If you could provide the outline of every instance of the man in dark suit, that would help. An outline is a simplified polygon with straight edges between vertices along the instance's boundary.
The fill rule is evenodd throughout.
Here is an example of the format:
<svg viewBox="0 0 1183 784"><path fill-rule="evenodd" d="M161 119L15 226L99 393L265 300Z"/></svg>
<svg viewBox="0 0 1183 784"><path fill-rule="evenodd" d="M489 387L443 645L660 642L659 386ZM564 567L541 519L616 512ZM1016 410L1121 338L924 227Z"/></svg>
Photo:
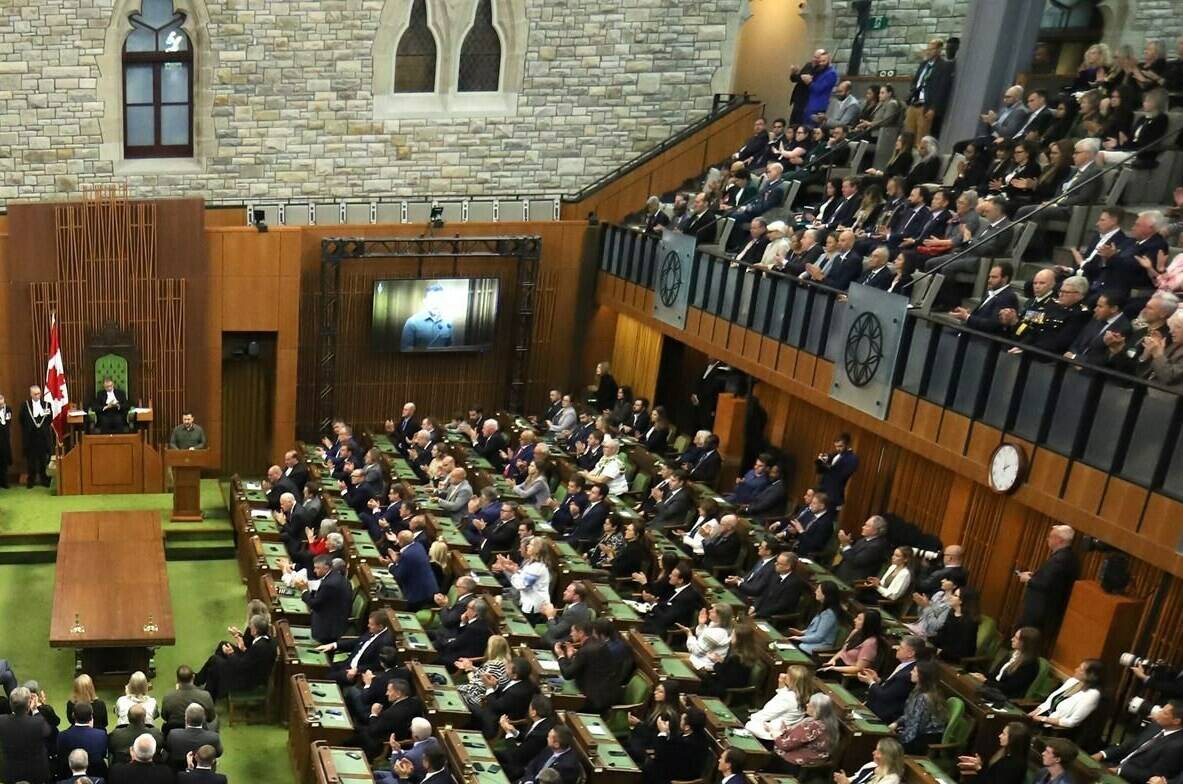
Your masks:
<svg viewBox="0 0 1183 784"><path fill-rule="evenodd" d="M387 686L387 699L389 703L386 707L376 704L371 707L370 713L359 732L359 740L370 756L376 756L392 735L398 738L411 738L411 719L425 715L424 706L418 697L413 696L410 684L403 679L392 679Z"/></svg>
<svg viewBox="0 0 1183 784"><path fill-rule="evenodd" d="M111 767L108 779L109 784L172 784L175 780L174 771L167 765L154 762L157 751L157 742L150 734L144 734L135 739L131 747L131 758L129 762L116 764Z"/></svg>
<svg viewBox="0 0 1183 784"><path fill-rule="evenodd" d="M439 588L435 574L431 567L426 548L422 542L415 539L414 533L409 530L399 531L397 536L399 549L390 551L391 564L389 570L401 589L409 610L416 611L430 607Z"/></svg>
<svg viewBox="0 0 1183 784"><path fill-rule="evenodd" d="M858 467L858 459L851 447L851 436L843 431L834 439L832 453L820 453L815 463L819 478L818 490L825 494L829 506L836 510L843 506L846 486Z"/></svg>
<svg viewBox="0 0 1183 784"><path fill-rule="evenodd" d="M748 170L758 168L765 155L769 141L769 137L765 118L761 116L754 121L753 134L737 152L732 155L732 160L742 162Z"/></svg>
<svg viewBox="0 0 1183 784"><path fill-rule="evenodd" d="M958 320L965 322L969 328L996 334L1003 334L1009 328L1002 321L999 314L1006 309L1017 310L1019 306L1018 297L1010 285L1014 267L1008 262L1001 262L991 266L987 280L987 290L982 300L972 309L959 306L953 309L949 315Z"/></svg>
<svg viewBox="0 0 1183 784"><path fill-rule="evenodd" d="M449 667L453 666L458 658L478 658L484 655L485 647L492 632L488 617L488 609L484 599L476 599L468 603L456 633L439 637L436 644L439 661Z"/></svg>
<svg viewBox="0 0 1183 784"><path fill-rule="evenodd" d="M815 264L808 265L802 276L822 285L840 291L846 291L850 284L862 273L862 259L853 249L856 234L850 230L843 230L839 236L837 253L819 266Z"/></svg>
<svg viewBox="0 0 1183 784"><path fill-rule="evenodd" d="M378 668L381 650L387 646L393 645L392 634L387 622L388 617L385 610L371 611L368 617L366 633L359 637L343 637L336 641L319 646L317 650L331 654L335 652L347 654L345 658L336 660L330 667L329 676L335 679L342 688L358 683L361 673Z"/></svg>
<svg viewBox="0 0 1183 784"><path fill-rule="evenodd" d="M332 559L325 555L319 555L314 558L313 567L314 573L319 582L315 590L308 588L302 594L303 600L309 608L311 616L310 622L312 637L320 643L334 642L345 633L351 610L352 600L349 583L343 574L333 568Z"/></svg>
<svg viewBox="0 0 1183 784"><path fill-rule="evenodd" d="M827 232L838 230L843 227L849 227L853 224L861 199L858 187L858 180L853 177L847 177L842 180L841 191L841 199L837 207L831 214L825 225ZM836 133L841 129L835 129Z"/></svg>
<svg viewBox="0 0 1183 784"><path fill-rule="evenodd" d="M133 704L128 712L128 724L117 727L109 734L108 745L112 767L117 764L130 762L132 758L132 746L141 735L148 734L155 742L155 748L163 750L164 744L164 737L160 731L147 721L147 714L143 704Z"/></svg>
<svg viewBox="0 0 1183 784"><path fill-rule="evenodd" d="M775 560L780 551L780 546L770 536L760 539L757 549L757 561L742 577L737 575L726 576L724 583L737 592L743 597L750 600L759 597L772 580L776 573Z"/></svg>
<svg viewBox="0 0 1183 784"><path fill-rule="evenodd" d="M1065 609L1074 584L1079 574L1079 563L1071 548L1075 532L1069 525L1055 525L1048 532L1047 543L1052 555L1035 571L1021 571L1017 578L1026 585L1020 617L1014 628L1029 626L1039 629L1044 635L1044 639L1053 639L1052 631L1057 627Z"/></svg>
<svg viewBox="0 0 1183 784"><path fill-rule="evenodd" d="M786 500L786 488L780 463L774 462L768 467L768 482L748 504L741 505L740 512L755 519L761 520L783 514Z"/></svg>
<svg viewBox="0 0 1183 784"><path fill-rule="evenodd" d="M504 733L506 747L494 752L509 781L516 781L521 777L526 767L547 745L547 736L555 724L553 707L549 698L541 694L535 694L531 699L527 716L531 723L523 730L514 727L507 716L499 717L499 724Z"/></svg>
<svg viewBox="0 0 1183 784"><path fill-rule="evenodd" d="M1068 358L1095 365L1107 365L1111 357L1121 352L1132 331L1132 326L1129 320L1122 312L1127 300L1119 291L1105 291L1100 294L1094 306L1092 320L1082 328L1065 354ZM1112 336L1120 336L1119 341Z"/></svg>
<svg viewBox="0 0 1183 784"><path fill-rule="evenodd" d="M656 503L653 517L650 522L651 526L661 529L680 527L685 524L687 518L694 508L694 501L685 485L688 478L687 472L682 469L675 469L668 478L667 491L664 498Z"/></svg>
<svg viewBox="0 0 1183 784"><path fill-rule="evenodd" d="M694 237L697 244L709 244L715 241L717 216L710 207L706 194L701 192L696 195L691 209L678 227L678 231Z"/></svg>
<svg viewBox="0 0 1183 784"><path fill-rule="evenodd" d="M702 603L701 598L691 584L692 572L690 565L684 562L674 567L670 572L668 580L673 591L670 596L658 602L650 611L642 626L642 631L648 634L663 634L676 625L692 627L695 615Z"/></svg>
<svg viewBox="0 0 1183 784"><path fill-rule="evenodd" d="M799 276L805 272L807 266L811 264L816 265L824 250L823 244L819 239L820 229L806 229L801 234L799 250L788 255L785 259L783 271L787 274Z"/></svg>
<svg viewBox="0 0 1183 784"><path fill-rule="evenodd" d="M93 727L93 710L90 704L81 701L74 706L74 722L72 726L59 733L56 744L59 767L68 770L67 762L74 751L82 751L86 756L88 761L84 769L91 776L105 776L107 771L106 760L108 745L108 738L105 731Z"/></svg>
<svg viewBox="0 0 1183 784"><path fill-rule="evenodd" d="M702 568L710 570L719 567L729 567L734 565L739 556L741 549L741 543L739 535L736 530L738 525L738 517L734 514L726 514L720 520L716 533L703 541L703 549Z"/></svg>
<svg viewBox="0 0 1183 784"><path fill-rule="evenodd" d="M744 204L730 211L727 215L735 220L729 242L729 250L736 251L744 244L744 238L748 235L751 222L755 217L762 216L784 204L787 184L783 178L783 163L773 162L766 167L764 178L759 187L756 196Z"/></svg>
<svg viewBox="0 0 1183 784"><path fill-rule="evenodd" d="M166 736L166 745L169 761L173 768L179 770L187 766L189 754L206 745L213 746L216 756L220 756L223 749L218 733L204 727L205 713L201 706L195 703L185 710L185 727L174 729Z"/></svg>
<svg viewBox="0 0 1183 784"><path fill-rule="evenodd" d="M932 219L932 213L927 205L930 199L928 189L922 186L918 186L911 189L908 193L905 204L896 215L893 223L884 237L890 255L897 254L900 250L909 248L921 240Z"/></svg>
<svg viewBox="0 0 1183 784"><path fill-rule="evenodd" d="M1103 162L1100 155L1100 139L1089 137L1075 142L1072 155L1073 171L1060 187L1053 198L1040 204L1034 204L1021 207L1016 214L1016 220L1022 220L1039 210L1033 218L1041 227L1051 220L1064 220L1070 217L1073 206L1096 204L1102 200L1104 180L1102 176ZM1048 244L1041 235L1032 245L1036 248L1046 248ZM1044 116L1051 114L1046 110L1040 114Z"/></svg>
<svg viewBox="0 0 1183 784"><path fill-rule="evenodd" d="M540 771L552 768L560 773L561 784L576 784L582 775L582 769L577 753L572 747L572 733L565 725L554 725L547 734L547 744L529 764L523 774L520 784L536 784Z"/></svg>
<svg viewBox="0 0 1183 784"><path fill-rule="evenodd" d="M505 459L501 453L509 448L509 444L504 434L499 432L499 422L492 417L482 422L480 434L472 433L471 428L467 429L471 436L474 450L491 464L496 472L500 473L504 469Z"/></svg>
<svg viewBox="0 0 1183 784"><path fill-rule="evenodd" d="M1183 773L1183 728L1183 699L1176 698L1165 703L1151 714L1151 722L1138 734L1129 733L1122 744L1109 747L1093 755L1093 759L1101 762L1123 780L1132 784L1146 784L1152 776L1158 776L1168 779Z"/></svg>
<svg viewBox="0 0 1183 784"><path fill-rule="evenodd" d="M555 644L554 651L563 678L574 681L586 698L582 711L592 713L601 713L613 704L619 690L619 667L606 643L592 635L590 624L577 622L572 628L569 640Z"/></svg>
<svg viewBox="0 0 1183 784"><path fill-rule="evenodd" d="M705 732L706 716L702 710L689 706L678 721L678 726L672 726L667 717L661 717L656 720L657 737L654 744L654 756L644 767L646 780L652 780L662 784L674 781L685 781L699 779L705 770L711 744L710 738Z"/></svg>
<svg viewBox="0 0 1183 784"><path fill-rule="evenodd" d="M97 390L91 408L96 417L95 430L99 433L119 433L126 432L129 428L127 418L127 414L130 409L126 393L122 389L117 389L112 378L107 377L102 380L101 388Z"/></svg>
<svg viewBox="0 0 1183 784"><path fill-rule="evenodd" d="M891 547L886 537L887 523L883 517L876 515L867 519L862 526L860 539L852 543L849 535L843 530L838 533L842 561L834 570L834 575L848 584L865 579L879 572L890 555Z"/></svg>
<svg viewBox="0 0 1183 784"><path fill-rule="evenodd" d="M477 553L487 562L492 561L497 553L502 553L513 550L517 544L518 508L514 502L502 502L496 522L491 525L484 526ZM480 522L474 522L474 526L479 526Z"/></svg>
<svg viewBox="0 0 1183 784"><path fill-rule="evenodd" d="M85 778L92 784L104 784L105 779L101 776L89 774L88 769L91 765L89 753L81 748L76 748L67 755L63 755L60 762L65 765L65 778L59 780L57 784L79 784L80 779ZM100 763L105 776L106 766L105 759L99 758ZM104 749L106 744L104 737Z"/></svg>
<svg viewBox="0 0 1183 784"><path fill-rule="evenodd" d="M1148 297L1155 287L1150 275L1160 262L1165 263L1165 257L1169 251L1167 240L1159 233L1166 226L1166 221L1161 212L1154 210L1140 212L1131 230L1131 237L1117 257L1110 260L1110 264L1117 264L1122 273L1121 285L1111 285L1129 296L1132 291L1134 295Z"/></svg>
<svg viewBox="0 0 1183 784"><path fill-rule="evenodd" d="M422 759L424 771L422 778L418 780L418 784L455 784L455 780L449 771L446 753L440 746L436 745L427 749L423 754ZM400 759L395 765L395 771L401 781L410 781L413 774L413 763L408 759Z"/></svg>
<svg viewBox="0 0 1183 784"><path fill-rule="evenodd" d="M803 513L786 525L786 530L792 528L790 535L795 535L795 551L799 556L814 559L830 548L834 535L834 522L836 514L830 504L828 492L815 491L808 507L808 516Z"/></svg>
<svg viewBox="0 0 1183 784"><path fill-rule="evenodd" d="M197 687L194 682L195 672L187 665L180 665L176 671L175 689L164 695L160 702L160 715L165 724L181 725L184 721L184 714L187 707L194 702L202 705L206 713L206 725L216 730L216 711L213 698L207 691Z"/></svg>
<svg viewBox="0 0 1183 784"><path fill-rule="evenodd" d="M1005 196L992 196L978 201L978 211L982 218L977 231L971 236L968 227L963 226L963 240L974 245L967 253L954 259L955 255L964 252L964 248L928 259L924 266L926 272L939 272L947 277L939 293L940 306L948 310L957 304L961 290L950 276L956 272L977 273L983 258L1001 256L1009 250L1012 240L1011 222L1005 212Z"/></svg>
<svg viewBox="0 0 1183 784"><path fill-rule="evenodd" d="M262 484L267 496L269 507L273 510L280 510L280 498L285 493L289 493L295 498L303 498L303 493L292 480L284 476L279 466L273 465L267 471L267 480Z"/></svg>
<svg viewBox="0 0 1183 784"><path fill-rule="evenodd" d="M800 599L809 590L809 586L799 574L797 556L789 551L778 554L775 564L775 573L762 593L756 597L748 612L756 618L766 619L794 612L799 605Z"/></svg>
<svg viewBox="0 0 1183 784"><path fill-rule="evenodd" d="M537 688L531 679L531 668L528 661L516 656L511 664L508 680L497 684L497 675L491 674L486 675L486 687L492 680L492 691L485 695L482 707L474 711L476 719L481 726L486 737L491 738L496 735L501 717L508 717L512 722L526 718L532 697L537 693Z"/></svg>
<svg viewBox="0 0 1183 784"><path fill-rule="evenodd" d="M954 74L954 64L942 57L944 40L933 38L928 44L924 52L925 58L914 75L905 102L907 107L904 119L904 130L912 133L917 141L930 134L937 128L948 105L952 90Z"/></svg>
<svg viewBox="0 0 1183 784"><path fill-rule="evenodd" d="M9 783L25 781L32 782L47 782L50 778L50 770L46 744L51 735L51 727L42 716L32 714L38 706L38 696L24 687L18 687L11 692L8 698L12 713L0 716L0 780Z"/></svg>
<svg viewBox="0 0 1183 784"><path fill-rule="evenodd" d="M285 451L284 459L283 476L296 485L298 491L296 497L301 498L309 476L307 467L300 460L299 453L294 450Z"/></svg>
<svg viewBox="0 0 1183 784"><path fill-rule="evenodd" d="M439 609L439 627L430 631L429 635L433 640L453 634L458 630L469 603L477 598L476 589L476 581L469 575L463 575L455 581L456 600L449 606L448 597L442 594L437 594L434 598L434 602Z"/></svg>
<svg viewBox="0 0 1183 784"><path fill-rule="evenodd" d="M205 745L200 747L191 754L187 762L189 768L178 775L178 784L227 784L227 777L214 771L217 756L217 752L212 745Z"/></svg>
<svg viewBox="0 0 1183 784"><path fill-rule="evenodd" d="M565 603L561 613L550 603L544 604L541 609L541 613L546 619L546 631L540 639L548 647L552 647L555 643L567 639L574 624L582 622L587 624L591 619L591 612L586 600L588 589L584 582L576 580L569 583L564 590L562 598Z"/></svg>
<svg viewBox="0 0 1183 784"><path fill-rule="evenodd" d="M205 678L198 677L198 684L204 687L215 701L226 692L252 690L267 683L276 660L277 644L269 635L269 619L260 615L251 619L251 643L242 648L223 642L218 655L212 656L202 669Z"/></svg>
<svg viewBox="0 0 1183 784"><path fill-rule="evenodd" d="M646 207L646 216L644 228L644 233L652 235L661 236L663 229L669 226L670 222L670 218L661 201L657 196L652 196L647 200Z"/></svg>
<svg viewBox="0 0 1183 784"><path fill-rule="evenodd" d="M768 234L769 230L769 224L764 218L757 216L752 219L749 228L749 234L747 242L742 244L735 256L734 261L755 264L760 262L770 241ZM780 224L778 228L783 232L786 228L783 222L773 222Z"/></svg>
<svg viewBox="0 0 1183 784"><path fill-rule="evenodd" d="M1084 302L1088 292L1088 281L1084 276L1072 275L1061 282L1058 296L1041 307L1033 308L1029 302L1022 319L1014 327L1013 336L1016 341L1050 352L1059 353L1067 351L1078 334L1090 322L1091 314ZM1004 321L1007 312L1003 312ZM1014 352L1020 349L1010 349Z"/></svg>
<svg viewBox="0 0 1183 784"><path fill-rule="evenodd" d="M911 670L915 665L918 657L926 652L926 645L923 638L909 635L902 638L896 649L897 666L887 677L882 680L872 667L858 674L858 679L868 686L863 702L882 722L889 723L896 721L903 713L904 706L912 690Z"/></svg>
<svg viewBox="0 0 1183 784"><path fill-rule="evenodd" d="M894 277L893 271L888 268L889 254L887 247L882 245L877 247L870 253L866 270L856 279L857 283L885 291L889 288Z"/></svg>
<svg viewBox="0 0 1183 784"><path fill-rule="evenodd" d="M1090 292L1125 287L1125 271L1121 265L1121 252L1131 239L1122 231L1121 224L1124 218L1124 210L1116 206L1102 209L1095 222L1095 232L1090 236L1089 241L1083 248L1071 248L1075 266L1062 266L1057 268L1058 275L1082 274L1088 279Z"/></svg>
<svg viewBox="0 0 1183 784"><path fill-rule="evenodd" d="M586 507L575 515L575 509L568 509L574 521L574 525L565 538L571 541L579 550L583 550L599 539L603 532L603 523L611 512L605 500L607 493L607 486L601 483L595 483L587 491L588 502Z"/></svg>
<svg viewBox="0 0 1183 784"><path fill-rule="evenodd" d="M911 250L930 239L944 239L953 214L950 209L954 201L953 193L946 189L939 189L930 197L931 209L925 208L921 213L927 213L927 217L919 231L913 234L910 223L906 230L888 239L888 244L892 252ZM922 204L927 190L921 185L911 191L909 202L920 199ZM907 209L909 217L914 214L910 204Z"/></svg>
<svg viewBox="0 0 1183 784"><path fill-rule="evenodd" d="M698 457L694 464L688 467L688 481L712 484L718 477L721 470L721 457L718 452L719 438L712 433L705 441L702 454Z"/></svg>

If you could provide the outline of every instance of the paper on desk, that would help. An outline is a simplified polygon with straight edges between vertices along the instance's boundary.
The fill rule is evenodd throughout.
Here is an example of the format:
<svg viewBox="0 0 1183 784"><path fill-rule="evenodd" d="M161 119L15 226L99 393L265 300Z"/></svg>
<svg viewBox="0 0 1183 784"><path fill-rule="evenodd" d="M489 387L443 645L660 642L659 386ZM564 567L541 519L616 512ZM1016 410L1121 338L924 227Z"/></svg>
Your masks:
<svg viewBox="0 0 1183 784"><path fill-rule="evenodd" d="M252 509L250 512L250 519L263 520L271 519L271 514L268 510L260 509Z"/></svg>
<svg viewBox="0 0 1183 784"><path fill-rule="evenodd" d="M631 600L623 600L626 605L630 607L635 611L641 614L648 613L652 608L652 604L644 602L638 602Z"/></svg>
<svg viewBox="0 0 1183 784"><path fill-rule="evenodd" d="M810 559L802 557L799 557L798 560L801 563L810 564L815 563Z"/></svg>
<svg viewBox="0 0 1183 784"><path fill-rule="evenodd" d="M594 735L602 736L607 734L606 729L602 726L598 724L587 724L586 727L589 732Z"/></svg>
<svg viewBox="0 0 1183 784"><path fill-rule="evenodd" d="M249 490L262 490L262 483L258 481L244 481L243 484L244 489Z"/></svg>
<svg viewBox="0 0 1183 784"><path fill-rule="evenodd" d="M307 580L307 569L299 569L283 573L281 579L283 584L289 587L298 584L303 585ZM308 586L310 590L316 590L310 582ZM312 581L318 585L320 581Z"/></svg>
<svg viewBox="0 0 1183 784"><path fill-rule="evenodd" d="M557 661L549 660L539 660L540 669L547 671L556 672L560 671L560 666Z"/></svg>

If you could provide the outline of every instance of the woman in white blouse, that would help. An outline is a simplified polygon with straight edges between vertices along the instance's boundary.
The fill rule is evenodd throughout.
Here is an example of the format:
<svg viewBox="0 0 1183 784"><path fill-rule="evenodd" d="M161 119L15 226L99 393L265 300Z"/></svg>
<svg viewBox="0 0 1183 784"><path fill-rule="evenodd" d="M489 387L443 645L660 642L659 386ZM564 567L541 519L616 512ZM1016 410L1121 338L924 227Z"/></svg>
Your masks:
<svg viewBox="0 0 1183 784"><path fill-rule="evenodd" d="M136 671L130 677L125 689L125 694L117 699L115 710L117 727L129 724L128 715L129 710L135 705L140 705L145 709L147 723L153 723L157 714L157 706L155 698L148 695L151 686L145 674L141 671Z"/></svg>
<svg viewBox="0 0 1183 784"><path fill-rule="evenodd" d="M733 618L731 607L720 602L711 606L709 610L705 608L700 610L698 626L693 630L679 624L676 626L687 633L686 647L690 655L690 663L697 670L712 670L716 661L726 657L730 642L730 635Z"/></svg>
<svg viewBox="0 0 1183 784"><path fill-rule="evenodd" d="M912 578L912 571L911 566L914 555L913 549L908 546L896 547L892 554L890 563L881 577L872 576L865 581L868 587L875 590L881 601L886 602L896 601L906 594L911 584Z"/></svg>
<svg viewBox="0 0 1183 784"><path fill-rule="evenodd" d="M1056 727L1073 728L1079 726L1096 708L1100 701L1104 667L1103 663L1097 659L1085 659L1068 679L1028 715L1033 719L1043 724Z"/></svg>
<svg viewBox="0 0 1183 784"><path fill-rule="evenodd" d="M509 584L517 592L517 601L520 608L526 615L537 615L543 604L550 602L550 593L551 571L544 558L548 542L547 537L533 536L523 543L523 558L520 565L503 555L498 556L492 567L493 571L509 575Z"/></svg>
<svg viewBox="0 0 1183 784"><path fill-rule="evenodd" d="M811 696L818 691L811 669L802 665L793 665L778 677L778 688L772 697L762 708L751 715L744 728L760 740L771 741L780 736L782 732L800 722L805 716L805 708Z"/></svg>
<svg viewBox="0 0 1183 784"><path fill-rule="evenodd" d="M690 548L693 552L699 555L703 555L703 541L714 531L717 524L718 506L712 499L704 498L697 503L698 518L682 536L683 544Z"/></svg>

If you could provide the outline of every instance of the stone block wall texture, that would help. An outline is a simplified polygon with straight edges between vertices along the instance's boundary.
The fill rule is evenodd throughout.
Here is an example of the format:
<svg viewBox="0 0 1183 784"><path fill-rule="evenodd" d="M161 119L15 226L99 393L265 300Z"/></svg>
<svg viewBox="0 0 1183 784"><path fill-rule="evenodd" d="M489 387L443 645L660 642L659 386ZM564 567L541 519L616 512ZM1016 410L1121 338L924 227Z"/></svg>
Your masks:
<svg viewBox="0 0 1183 784"><path fill-rule="evenodd" d="M212 58L212 140L197 152L199 167L154 166L150 173L123 173L103 153L101 120L119 102L102 100L118 83L99 74L111 13L127 13L116 0L40 0L35 3L6 3L0 22L0 202L75 195L82 184L126 179L135 196L201 195L216 200L547 194L573 193L710 111L713 76L730 58L727 24L738 14L741 0L698 0L689 6L668 0L525 0L528 34L524 76L516 117L374 121L372 117L372 43L385 0L177 0L175 8L188 11L201 1L210 48L196 50L197 58Z"/></svg>

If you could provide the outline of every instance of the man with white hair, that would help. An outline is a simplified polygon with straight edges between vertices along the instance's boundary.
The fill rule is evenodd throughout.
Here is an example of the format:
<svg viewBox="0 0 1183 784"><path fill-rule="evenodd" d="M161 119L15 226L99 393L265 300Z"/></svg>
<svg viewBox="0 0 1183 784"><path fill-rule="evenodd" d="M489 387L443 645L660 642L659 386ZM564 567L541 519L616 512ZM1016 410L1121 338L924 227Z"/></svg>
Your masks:
<svg viewBox="0 0 1183 784"><path fill-rule="evenodd" d="M646 202L646 218L644 230L647 234L660 236L663 229L669 225L670 219L663 206L659 197L655 195L651 195Z"/></svg>
<svg viewBox="0 0 1183 784"><path fill-rule="evenodd" d="M32 782L43 782L49 780L50 772L46 743L52 730L43 716L37 715L38 696L24 686L13 689L9 696L11 715L0 715L0 781L9 782L27 781Z"/></svg>
<svg viewBox="0 0 1183 784"><path fill-rule="evenodd" d="M1135 298L1149 297L1155 289L1168 260L1168 243L1161 233L1168 223L1164 213L1159 210L1147 210L1139 213L1131 232L1131 239L1111 262L1131 271L1128 277L1129 289L1126 294Z"/></svg>
<svg viewBox="0 0 1183 784"><path fill-rule="evenodd" d="M598 463L589 471L582 472L589 482L597 484L601 483L607 485L610 496L618 496L628 492L628 480L624 461L619 454L620 444L615 438L605 437L603 444L603 455Z"/></svg>
<svg viewBox="0 0 1183 784"><path fill-rule="evenodd" d="M393 733L388 740L391 751L389 756L390 770L374 770L374 779L377 784L397 784L399 777L395 769L401 760L408 760L411 765L413 780L419 780L425 773L424 757L428 750L440 748L438 740L433 736L433 727L428 719L421 717L415 717L410 722L412 746L404 748Z"/></svg>
<svg viewBox="0 0 1183 784"><path fill-rule="evenodd" d="M1165 341L1169 338L1170 332L1167 322L1178 310L1179 300L1175 294L1168 292L1158 292L1148 301L1132 324L1132 331L1128 338L1118 334L1106 333L1106 343L1114 352L1108 364L1115 369L1133 375L1137 374L1139 361L1143 355L1148 336L1155 335Z"/></svg>
<svg viewBox="0 0 1183 784"><path fill-rule="evenodd" d="M868 258L868 267L858 279L858 283L886 291L890 285L893 275L887 268L889 254L887 246L881 245L873 250Z"/></svg>
<svg viewBox="0 0 1183 784"><path fill-rule="evenodd" d="M461 430L470 437L475 451L492 465L495 471L499 472L503 470L505 461L502 452L508 449L509 444L504 434L500 433L498 420L494 418L489 418L483 421L480 434L473 432L469 426Z"/></svg>
<svg viewBox="0 0 1183 784"><path fill-rule="evenodd" d="M191 703L185 710L184 719L185 727L172 729L166 737L166 745L169 760L173 768L179 770L184 768L187 762L188 754L207 744L213 746L218 757L224 752L218 733L205 728L205 708L197 703Z"/></svg>
<svg viewBox="0 0 1183 784"><path fill-rule="evenodd" d="M861 538L854 542L844 530L839 530L838 537L842 561L834 570L835 576L849 584L878 574L888 560L892 549L887 539L887 520L878 514L866 519L861 529Z"/></svg>
<svg viewBox="0 0 1183 784"><path fill-rule="evenodd" d="M108 779L109 784L171 784L175 781L174 772L168 765L154 762L157 751L157 742L152 735L145 733L137 737L130 748L131 758L129 762L112 765Z"/></svg>
<svg viewBox="0 0 1183 784"><path fill-rule="evenodd" d="M65 784L65 782L70 782L70 784L79 784L79 780L87 777L89 782L95 779L88 777L89 755L84 749L78 748L70 752L67 759L67 764L70 774L68 778L58 784Z"/></svg>
<svg viewBox="0 0 1183 784"><path fill-rule="evenodd" d="M467 509L469 499L473 496L472 486L467 479L467 472L462 468L457 467L450 472L443 488L436 492L437 499L442 511L450 515L454 521L458 523Z"/></svg>
<svg viewBox="0 0 1183 784"><path fill-rule="evenodd" d="M824 251L823 243L819 241L819 229L806 229L801 234L798 251L789 255L784 262L783 269L785 273L798 276L805 272L807 265L816 265Z"/></svg>
<svg viewBox="0 0 1183 784"><path fill-rule="evenodd" d="M1019 571L1016 576L1026 586L1021 613L1015 627L1033 627L1043 632L1045 640L1055 639L1053 633L1062 618L1075 582L1079 575L1079 562L1071 547L1076 532L1069 525L1053 525L1047 534L1047 543L1051 556L1035 571Z"/></svg>

